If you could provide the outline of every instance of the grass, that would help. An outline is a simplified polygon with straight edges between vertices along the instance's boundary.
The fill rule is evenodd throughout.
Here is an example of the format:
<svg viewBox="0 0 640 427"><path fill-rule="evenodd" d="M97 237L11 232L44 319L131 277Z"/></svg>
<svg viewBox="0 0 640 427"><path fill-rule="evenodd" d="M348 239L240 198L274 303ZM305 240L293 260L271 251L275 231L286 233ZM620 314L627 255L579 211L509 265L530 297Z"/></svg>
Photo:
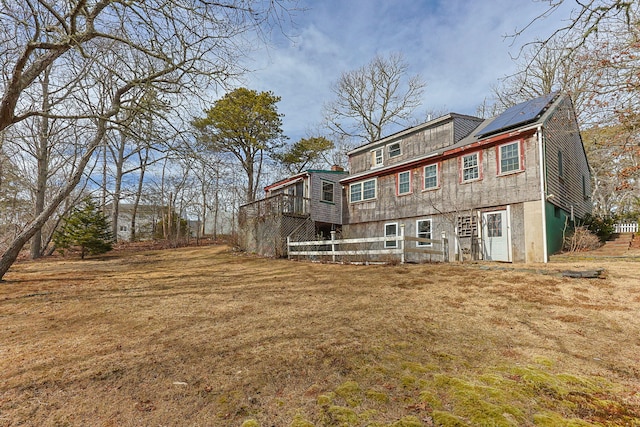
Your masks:
<svg viewBox="0 0 640 427"><path fill-rule="evenodd" d="M16 264L0 286L0 426L275 426L298 427L325 426L640 426L640 270L637 263L611 260L528 266L481 264L366 266L319 264L262 259L233 253L223 246L158 251L122 252L85 261L61 259ZM607 279L568 279L555 274L558 270L606 267Z"/></svg>

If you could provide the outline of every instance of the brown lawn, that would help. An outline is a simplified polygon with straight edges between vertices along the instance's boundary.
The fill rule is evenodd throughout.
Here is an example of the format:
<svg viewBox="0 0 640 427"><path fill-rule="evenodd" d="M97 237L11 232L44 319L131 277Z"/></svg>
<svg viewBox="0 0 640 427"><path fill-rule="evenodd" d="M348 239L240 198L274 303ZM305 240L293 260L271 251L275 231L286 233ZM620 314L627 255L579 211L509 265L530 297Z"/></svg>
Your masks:
<svg viewBox="0 0 640 427"><path fill-rule="evenodd" d="M233 253L225 245L160 251L122 252L88 260L60 259L16 264L0 286L0 426L396 426L556 426L619 425L640 426L640 263L615 260L527 266L493 264L364 266L321 264L257 258ZM605 279L573 279L560 277L557 270L603 267L608 271Z"/></svg>

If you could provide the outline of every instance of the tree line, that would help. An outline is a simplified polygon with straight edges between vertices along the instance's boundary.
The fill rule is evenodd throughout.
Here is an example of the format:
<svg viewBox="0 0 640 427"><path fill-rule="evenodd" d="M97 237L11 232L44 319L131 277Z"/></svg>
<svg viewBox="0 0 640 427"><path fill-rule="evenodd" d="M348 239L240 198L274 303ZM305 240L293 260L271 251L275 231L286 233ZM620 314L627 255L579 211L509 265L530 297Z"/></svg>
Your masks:
<svg viewBox="0 0 640 427"><path fill-rule="evenodd" d="M294 3L239 0L212 3L189 0L180 2L95 0L62 1L30 0L19 2L0 0L1 82L0 121L0 280L28 242L33 259L51 250L54 233L80 200L91 194L110 217L111 235L116 237L120 227L128 229L130 239L136 240L136 211L150 205L162 208L158 215L160 236L181 232L180 218L198 218L198 233L204 233L204 218L212 218L214 231L234 232L237 208L260 197L261 186L270 180L311 168L343 163L347 151L355 145L380 139L393 126L416 124L414 113L422 102L426 84L419 75L408 76L408 64L400 53L379 56L358 69L344 72L331 89L335 99L324 107L325 116L318 132L293 142L283 134L277 94L233 86L233 78L240 74L239 57L252 47L241 43L246 33L269 34L264 29L281 23ZM594 176L592 199L597 213L638 212L639 118L638 108L640 28L637 2L594 0L577 4L566 27L526 45L516 58L518 72L499 81L493 99L478 108L478 115L491 116L517 102L559 89L571 94L584 131L583 138ZM195 117L190 108L211 86L225 90L225 94ZM118 224L119 212L123 205L132 213L129 224ZM549 3L548 13L554 13L562 0ZM526 30L512 36L526 37Z"/></svg>

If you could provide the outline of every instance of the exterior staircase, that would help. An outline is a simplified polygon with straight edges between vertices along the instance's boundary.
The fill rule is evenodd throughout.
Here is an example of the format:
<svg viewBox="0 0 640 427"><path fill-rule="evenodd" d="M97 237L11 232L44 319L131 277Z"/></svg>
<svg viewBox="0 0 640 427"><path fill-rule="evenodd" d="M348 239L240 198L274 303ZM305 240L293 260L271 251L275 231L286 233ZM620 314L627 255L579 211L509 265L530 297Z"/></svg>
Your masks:
<svg viewBox="0 0 640 427"><path fill-rule="evenodd" d="M627 255L634 242L634 233L617 233L612 235L610 239L606 241L604 245L598 249L592 252L596 254L603 256L622 256Z"/></svg>

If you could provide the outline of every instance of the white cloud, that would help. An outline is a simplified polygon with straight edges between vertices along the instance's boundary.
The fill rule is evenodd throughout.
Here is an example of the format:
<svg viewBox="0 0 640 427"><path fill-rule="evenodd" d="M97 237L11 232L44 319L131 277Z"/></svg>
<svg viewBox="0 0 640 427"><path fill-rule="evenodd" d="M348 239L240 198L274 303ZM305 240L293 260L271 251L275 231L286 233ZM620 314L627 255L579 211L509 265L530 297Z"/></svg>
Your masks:
<svg viewBox="0 0 640 427"><path fill-rule="evenodd" d="M518 45L514 45L503 37L522 27L545 9L545 2L502 0L454 0L430 1L408 0L306 0L301 3L308 10L294 17L296 28L291 31L294 35L289 39L282 37L270 48L256 53L248 66L256 71L248 75L244 84L257 90L270 90L283 98L278 107L284 115L284 132L294 140L306 136L307 129L320 121L322 106L332 98L330 88L342 72L354 69L367 63L378 53L403 52L412 74L420 73L427 82L423 109L440 109L445 106L456 112L473 114L477 105L491 95L491 86L497 84L500 77L513 72L513 64L508 53L517 54ZM516 42L520 43L550 34L559 24L558 18L538 23Z"/></svg>

